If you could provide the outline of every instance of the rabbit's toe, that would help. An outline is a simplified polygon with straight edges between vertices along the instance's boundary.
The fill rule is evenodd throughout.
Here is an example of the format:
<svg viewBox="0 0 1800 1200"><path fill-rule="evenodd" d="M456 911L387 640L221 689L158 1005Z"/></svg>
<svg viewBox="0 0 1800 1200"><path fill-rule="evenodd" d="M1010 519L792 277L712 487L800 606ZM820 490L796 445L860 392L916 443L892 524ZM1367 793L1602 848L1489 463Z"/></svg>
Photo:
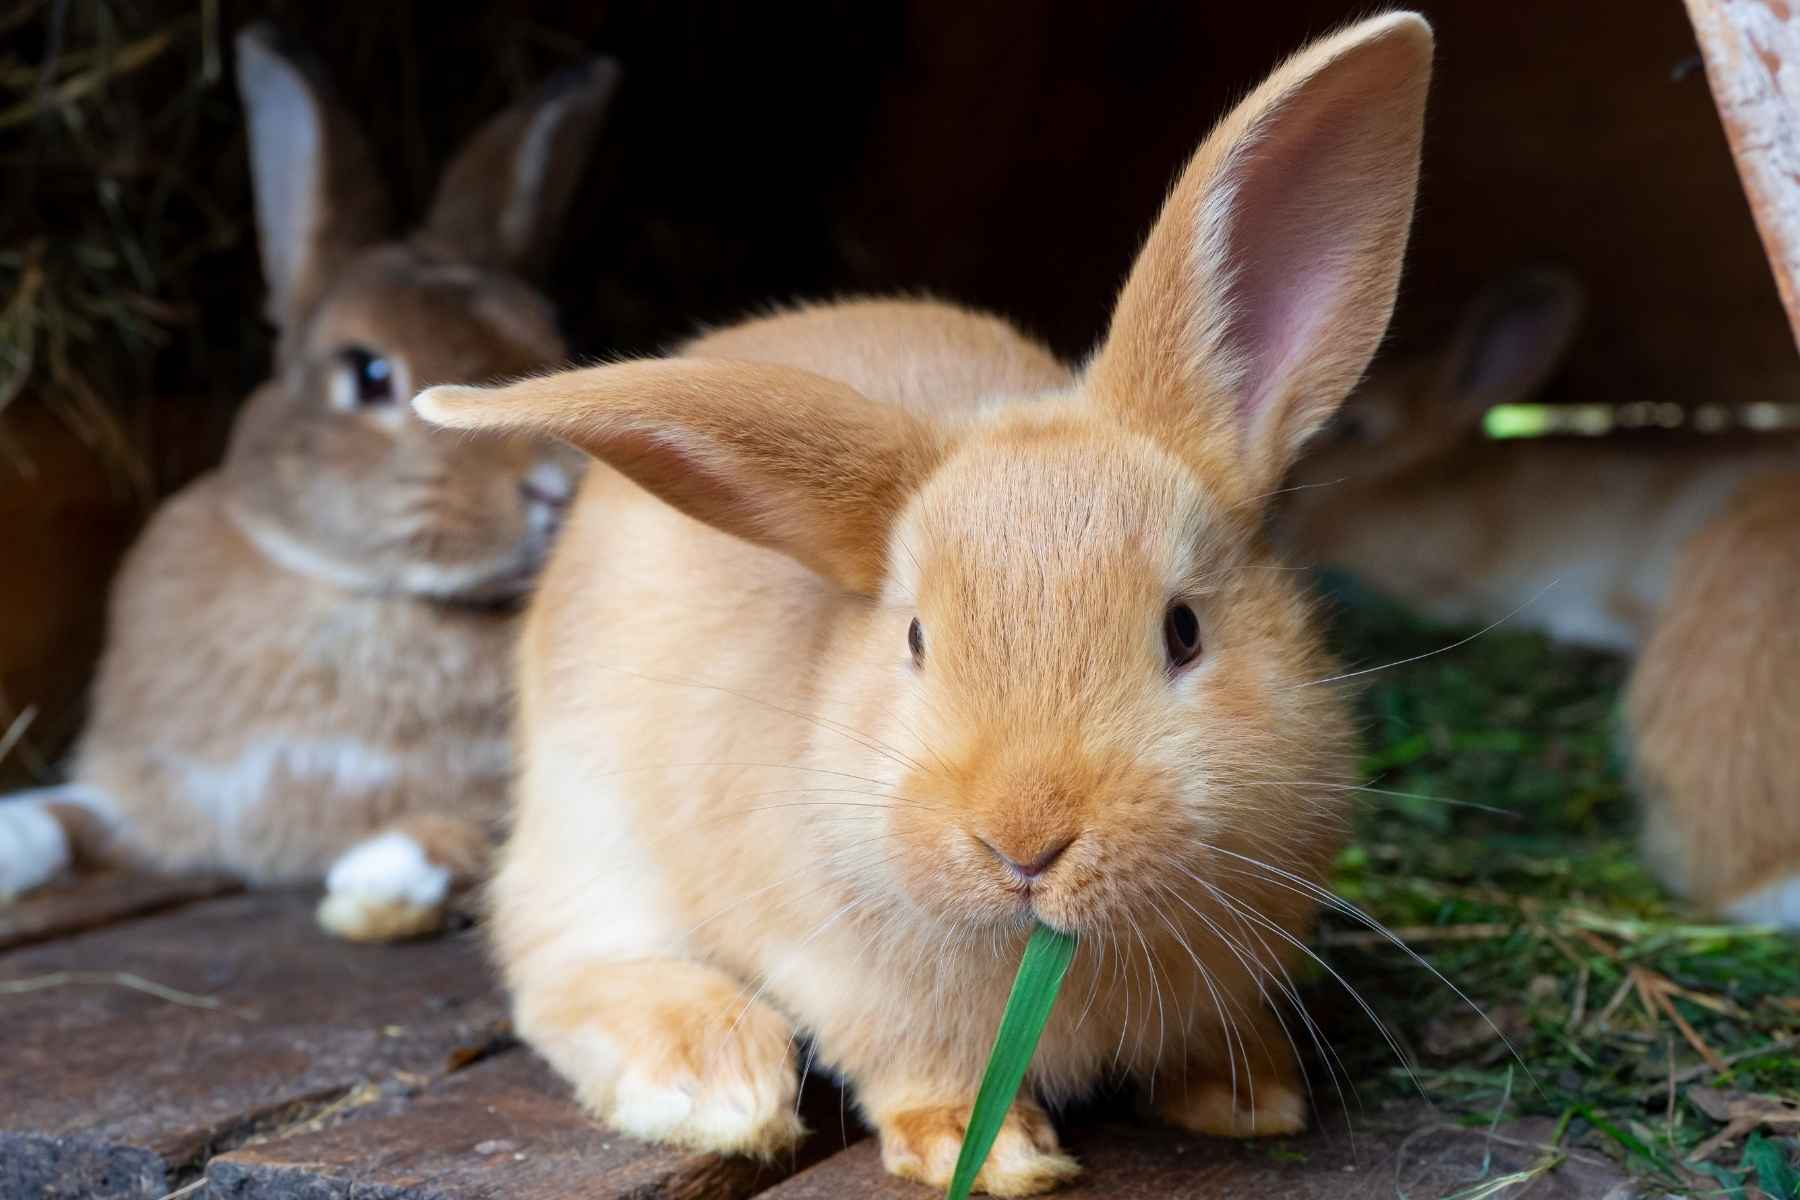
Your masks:
<svg viewBox="0 0 1800 1200"><path fill-rule="evenodd" d="M40 804L29 800L0 801L0 903L48 882L68 866L71 860L71 846L60 822Z"/></svg>
<svg viewBox="0 0 1800 1200"><path fill-rule="evenodd" d="M974 1183L974 1190L996 1196L1026 1196L1042 1193L1078 1176L1080 1164L1061 1150L1057 1135L1047 1115L1033 1104L1019 1103L1010 1110ZM878 1120L883 1163L890 1173L942 1190L951 1180L971 1112L969 1105L939 1105L897 1112Z"/></svg>
<svg viewBox="0 0 1800 1200"><path fill-rule="evenodd" d="M1191 1086L1181 1096L1159 1105L1162 1116L1171 1123L1194 1132L1236 1138L1280 1136L1302 1132L1308 1124L1308 1104L1305 1096L1289 1084L1272 1080L1257 1081L1252 1095L1248 1081L1240 1080L1235 1083L1210 1081Z"/></svg>
<svg viewBox="0 0 1800 1200"><path fill-rule="evenodd" d="M452 871L432 861L416 841L403 833L386 833L354 845L335 862L326 877L326 892L316 915L321 925L331 933L350 941L379 942L399 940L435 932L443 926Z"/></svg>
<svg viewBox="0 0 1800 1200"><path fill-rule="evenodd" d="M710 1023L681 1032L661 1054L634 1056L620 1075L605 1114L610 1123L632 1135L716 1153L735 1153L767 1158L792 1148L806 1132L795 1111L797 1084L791 1052L792 1032L785 1019L760 1004L752 1004L732 1029L721 1029Z"/></svg>

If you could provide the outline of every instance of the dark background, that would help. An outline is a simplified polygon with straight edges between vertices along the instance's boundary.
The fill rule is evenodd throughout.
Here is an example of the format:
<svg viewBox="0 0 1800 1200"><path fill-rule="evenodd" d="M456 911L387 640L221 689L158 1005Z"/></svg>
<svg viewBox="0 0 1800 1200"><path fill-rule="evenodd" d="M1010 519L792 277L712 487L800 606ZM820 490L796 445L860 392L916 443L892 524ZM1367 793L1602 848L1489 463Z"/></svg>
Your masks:
<svg viewBox="0 0 1800 1200"><path fill-rule="evenodd" d="M0 304L37 270L38 324L0 328L14 368L0 380L0 534L13 543L0 596L0 708L69 709L93 644L105 575L150 501L212 461L235 403L267 366L242 133L230 71L230 34L253 18L270 17L311 46L351 111L363 117L402 213L416 216L446 156L477 122L563 65L598 52L621 60L625 79L577 200L550 288L582 355L653 352L692 330L794 297L921 291L1001 311L1070 357L1091 348L1164 189L1214 119L1288 51L1371 7L1301 0L1249 5L1161 0L912 0L833 4L224 0L200 5L153 0L28 1L0 15ZM1389 354L1433 345L1482 281L1530 262L1568 265L1591 291L1590 324L1554 396L1607 401L1737 402L1786 397L1797 379L1794 346L1737 183L1680 0L1446 0L1421 4L1440 34L1419 217ZM156 52L125 70L117 62L149 45Z"/></svg>
<svg viewBox="0 0 1800 1200"><path fill-rule="evenodd" d="M119 43L144 30L173 29L171 49L111 86L141 110L92 154L58 154L56 120L42 119L37 170L7 173L28 192L7 207L7 241L34 223L51 231L107 175L126 192L119 209L171 260L158 278L178 312L152 382L168 393L240 391L261 372L247 175L228 58L230 33L249 20L268 16L309 43L351 110L364 118L403 213L417 213L449 151L484 117L585 53L610 53L626 65L625 83L593 158L551 285L584 352L649 351L690 330L785 298L869 291L927 291L1003 311L1071 356L1093 345L1115 290L1169 181L1214 119L1289 50L1366 10L1367 5L1303 0L1251 6L1159 0L760 4L222 0L211 22L188 5L71 3L63 53L84 36L81 13L119 10ZM1790 378L1794 353L1717 123L1680 0L1456 0L1421 4L1440 31L1420 215L1394 345L1401 350L1440 335L1455 307L1485 278L1533 259L1570 264L1593 291L1592 329L1572 375L1581 389L1680 401ZM41 58L43 27L15 32L26 63ZM167 193L151 204L130 194L150 182ZM199 83L209 53L219 73Z"/></svg>

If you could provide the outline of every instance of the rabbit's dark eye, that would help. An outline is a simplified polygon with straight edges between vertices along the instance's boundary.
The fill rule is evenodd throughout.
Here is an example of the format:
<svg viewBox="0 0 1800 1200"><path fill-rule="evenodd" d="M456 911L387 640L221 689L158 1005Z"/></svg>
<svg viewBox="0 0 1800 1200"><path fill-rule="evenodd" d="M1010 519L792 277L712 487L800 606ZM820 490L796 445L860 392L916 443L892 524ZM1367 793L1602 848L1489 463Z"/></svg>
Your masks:
<svg viewBox="0 0 1800 1200"><path fill-rule="evenodd" d="M389 359L363 347L352 346L339 350L331 384L333 402L340 408L352 409L391 404L397 398L393 364Z"/></svg>
<svg viewBox="0 0 1800 1200"><path fill-rule="evenodd" d="M915 666L922 666L925 652L924 637L921 622L915 617L911 622L908 632L908 643Z"/></svg>
<svg viewBox="0 0 1800 1200"><path fill-rule="evenodd" d="M1201 652L1200 626L1196 614L1187 603L1178 601L1170 605L1165 615L1163 630L1166 652L1170 671L1177 671L1193 662Z"/></svg>

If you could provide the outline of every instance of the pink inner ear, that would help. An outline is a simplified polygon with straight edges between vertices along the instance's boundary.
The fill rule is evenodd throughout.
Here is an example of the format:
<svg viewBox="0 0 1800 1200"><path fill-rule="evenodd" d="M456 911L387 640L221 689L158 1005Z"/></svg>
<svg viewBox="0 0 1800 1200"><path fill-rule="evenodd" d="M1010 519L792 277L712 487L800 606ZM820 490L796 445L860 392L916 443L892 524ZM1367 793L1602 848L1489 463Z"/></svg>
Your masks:
<svg viewBox="0 0 1800 1200"><path fill-rule="evenodd" d="M1474 331L1454 383L1458 395L1484 404L1526 398L1530 391L1548 378L1557 365L1576 319L1577 303L1570 295L1539 290L1524 290L1494 311Z"/></svg>
<svg viewBox="0 0 1800 1200"><path fill-rule="evenodd" d="M1225 241L1232 281L1227 343L1238 353L1244 373L1238 413L1248 426L1259 422L1309 356L1332 348L1320 345L1343 301L1355 252L1365 233L1358 207L1379 200L1354 195L1357 173L1348 150L1353 138L1333 120L1325 104L1313 103L1307 112L1281 112L1266 137L1241 156Z"/></svg>

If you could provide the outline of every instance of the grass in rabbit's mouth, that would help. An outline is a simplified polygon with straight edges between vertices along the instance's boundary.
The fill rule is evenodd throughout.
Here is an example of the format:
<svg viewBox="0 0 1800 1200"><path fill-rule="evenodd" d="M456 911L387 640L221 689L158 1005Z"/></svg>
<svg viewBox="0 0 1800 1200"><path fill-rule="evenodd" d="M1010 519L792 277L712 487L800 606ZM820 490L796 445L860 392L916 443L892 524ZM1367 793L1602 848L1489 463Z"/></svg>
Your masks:
<svg viewBox="0 0 1800 1200"><path fill-rule="evenodd" d="M946 1200L965 1200L1013 1101L1049 1016L1077 944L1075 937L1040 924L1034 929L1024 952L973 1107Z"/></svg>
<svg viewBox="0 0 1800 1200"><path fill-rule="evenodd" d="M1770 1195L1795 1196L1787 1175L1800 1147L1800 940L1769 931L1722 926L1685 908L1657 887L1640 862L1615 734L1617 697L1627 666L1617 658L1556 647L1539 636L1502 628L1448 653L1368 676L1359 704L1366 732L1362 779L1357 836L1338 864L1336 892L1393 930L1484 1009L1516 1049L1535 1086L1485 1021L1380 934L1344 915L1327 912L1317 949L1380 1013L1411 1061L1401 1064L1329 976L1318 971L1307 997L1343 1061L1339 1073L1356 1083L1352 1120L1423 1091L1450 1117L1488 1123L1497 1115L1557 1117L1561 1145L1604 1149L1667 1195L1737 1195L1758 1181ZM1339 583L1338 650L1358 667L1402 660L1457 640ZM1331 1094L1324 1063L1308 1065L1321 1098Z"/></svg>

